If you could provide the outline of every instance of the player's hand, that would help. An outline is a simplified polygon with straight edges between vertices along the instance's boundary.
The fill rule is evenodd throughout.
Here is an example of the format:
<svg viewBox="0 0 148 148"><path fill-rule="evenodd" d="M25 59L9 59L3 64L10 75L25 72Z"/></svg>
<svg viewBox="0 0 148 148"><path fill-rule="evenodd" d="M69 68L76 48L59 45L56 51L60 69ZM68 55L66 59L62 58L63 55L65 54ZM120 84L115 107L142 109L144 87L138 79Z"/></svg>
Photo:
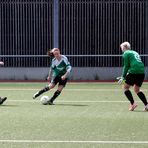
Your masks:
<svg viewBox="0 0 148 148"><path fill-rule="evenodd" d="M124 78L122 77L117 77L116 79L118 80L118 84L120 84L124 83Z"/></svg>
<svg viewBox="0 0 148 148"><path fill-rule="evenodd" d="M47 78L48 81L51 81L51 77L49 75Z"/></svg>
<svg viewBox="0 0 148 148"><path fill-rule="evenodd" d="M0 65L2 65L3 67L4 63L5 62L0 61Z"/></svg>
<svg viewBox="0 0 148 148"><path fill-rule="evenodd" d="M66 78L66 76L64 75L60 77L62 78L60 79L65 80Z"/></svg>

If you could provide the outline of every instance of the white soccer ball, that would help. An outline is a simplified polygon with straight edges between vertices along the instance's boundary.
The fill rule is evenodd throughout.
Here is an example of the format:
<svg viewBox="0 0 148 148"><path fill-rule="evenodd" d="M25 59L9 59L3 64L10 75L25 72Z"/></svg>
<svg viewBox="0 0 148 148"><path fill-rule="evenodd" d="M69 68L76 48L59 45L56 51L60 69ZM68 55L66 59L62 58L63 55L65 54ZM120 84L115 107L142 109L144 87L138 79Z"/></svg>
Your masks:
<svg viewBox="0 0 148 148"><path fill-rule="evenodd" d="M40 100L40 101L43 105L47 105L49 100L49 97L47 96L42 96Z"/></svg>

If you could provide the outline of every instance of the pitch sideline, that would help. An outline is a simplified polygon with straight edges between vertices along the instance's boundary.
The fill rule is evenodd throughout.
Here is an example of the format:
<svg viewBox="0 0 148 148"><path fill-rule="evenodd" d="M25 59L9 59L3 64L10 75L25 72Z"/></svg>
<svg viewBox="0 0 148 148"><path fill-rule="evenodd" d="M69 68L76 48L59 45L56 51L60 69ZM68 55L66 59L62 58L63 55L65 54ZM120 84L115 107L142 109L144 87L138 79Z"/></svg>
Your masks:
<svg viewBox="0 0 148 148"><path fill-rule="evenodd" d="M88 100L84 101L86 100L82 101L78 101L74 100L68 101L65 100L61 101L63 100L59 101L61 100L55 102L60 103L126 103L130 101L88 101L90 100L86 101ZM7 100L7 102L36 102L39 100ZM137 101L135 102L139 102L141 101Z"/></svg>
<svg viewBox="0 0 148 148"><path fill-rule="evenodd" d="M114 92L120 92L118 91L122 92L122 89L108 89L110 88L102 89L95 89L97 88L93 89L88 89L82 88L78 89L72 88L74 89L66 89L63 91L82 91L80 92L85 91L93 91L91 92L96 91L100 92L99 91L103 92L101 91L106 92L111 92L109 91ZM39 89L27 88L0 88L0 91L36 91ZM147 91L147 89L142 89L142 91ZM55 89L51 89L53 90L49 90L52 91L57 90Z"/></svg>
<svg viewBox="0 0 148 148"><path fill-rule="evenodd" d="M148 141L75 141L71 140L71 141L53 140L54 141L50 140L2 140L1 138L0 143L77 143L84 144L88 143L101 144L148 144Z"/></svg>

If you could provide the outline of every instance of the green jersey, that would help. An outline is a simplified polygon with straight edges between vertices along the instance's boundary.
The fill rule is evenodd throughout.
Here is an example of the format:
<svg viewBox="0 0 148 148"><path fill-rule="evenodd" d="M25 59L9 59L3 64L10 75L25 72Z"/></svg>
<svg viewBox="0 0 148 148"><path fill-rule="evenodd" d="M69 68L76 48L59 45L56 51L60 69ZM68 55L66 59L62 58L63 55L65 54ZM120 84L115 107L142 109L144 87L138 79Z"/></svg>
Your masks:
<svg viewBox="0 0 148 148"><path fill-rule="evenodd" d="M124 65L123 71L122 73L122 77L125 78L125 76L128 74L126 73L137 74L144 74L144 65L142 61L141 60L140 55L135 51L131 50L127 50L123 53Z"/></svg>
<svg viewBox="0 0 148 148"><path fill-rule="evenodd" d="M61 54L61 59L59 62L55 57L52 61L51 67L52 71L52 77L60 76L64 75L67 71L70 72L71 70L71 66L66 56L62 55Z"/></svg>

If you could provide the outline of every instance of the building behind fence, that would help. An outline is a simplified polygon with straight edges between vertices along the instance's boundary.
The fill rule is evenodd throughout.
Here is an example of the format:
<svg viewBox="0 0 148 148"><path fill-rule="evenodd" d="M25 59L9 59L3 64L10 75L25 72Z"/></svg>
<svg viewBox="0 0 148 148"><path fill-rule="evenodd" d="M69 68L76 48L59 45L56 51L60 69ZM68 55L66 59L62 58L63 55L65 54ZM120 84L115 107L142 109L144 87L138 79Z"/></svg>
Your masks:
<svg viewBox="0 0 148 148"><path fill-rule="evenodd" d="M67 55L74 69L71 78L74 79L114 79L118 74L120 76L122 63L121 52L119 48L120 43L124 41L128 41L132 44L132 48L141 54L146 67L148 66L147 54L148 52L148 28L147 30L148 22L148 2L144 0L73 0L0 0L0 52L1 58L5 63L5 67L0 71L1 75L1 79L44 79L46 76L48 67L49 67L51 59L46 56L47 50L58 46L63 54Z"/></svg>

